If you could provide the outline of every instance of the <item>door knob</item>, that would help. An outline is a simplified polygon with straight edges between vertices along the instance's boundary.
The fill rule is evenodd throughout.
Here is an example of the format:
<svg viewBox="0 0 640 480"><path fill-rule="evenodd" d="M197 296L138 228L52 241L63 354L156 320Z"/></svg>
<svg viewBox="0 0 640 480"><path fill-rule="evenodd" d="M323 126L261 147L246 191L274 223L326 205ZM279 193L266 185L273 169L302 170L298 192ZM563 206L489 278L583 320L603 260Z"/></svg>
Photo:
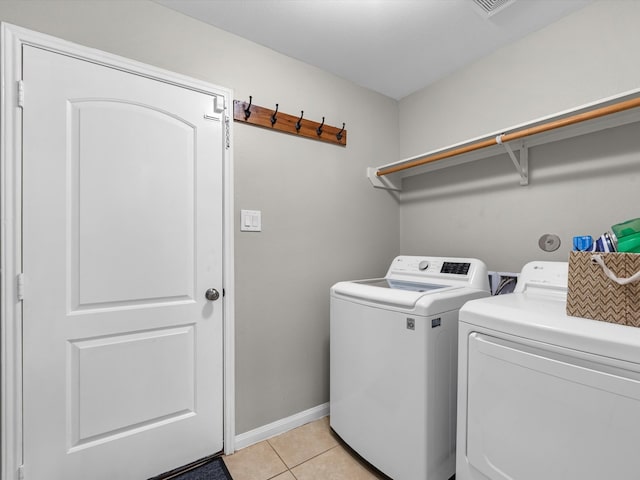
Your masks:
<svg viewBox="0 0 640 480"><path fill-rule="evenodd" d="M206 296L207 300L214 301L218 299L219 299L220 294L217 290L213 288L209 288L205 293L205 298Z"/></svg>

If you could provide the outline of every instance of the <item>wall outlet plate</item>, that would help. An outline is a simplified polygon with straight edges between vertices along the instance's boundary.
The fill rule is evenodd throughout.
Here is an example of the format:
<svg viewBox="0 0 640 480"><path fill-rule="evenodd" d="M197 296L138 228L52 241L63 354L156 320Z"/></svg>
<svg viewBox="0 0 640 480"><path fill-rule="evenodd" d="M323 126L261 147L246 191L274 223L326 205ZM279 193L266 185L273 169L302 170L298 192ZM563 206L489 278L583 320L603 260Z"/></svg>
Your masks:
<svg viewBox="0 0 640 480"><path fill-rule="evenodd" d="M261 211L251 210L241 210L240 229L241 231L256 232L261 232Z"/></svg>

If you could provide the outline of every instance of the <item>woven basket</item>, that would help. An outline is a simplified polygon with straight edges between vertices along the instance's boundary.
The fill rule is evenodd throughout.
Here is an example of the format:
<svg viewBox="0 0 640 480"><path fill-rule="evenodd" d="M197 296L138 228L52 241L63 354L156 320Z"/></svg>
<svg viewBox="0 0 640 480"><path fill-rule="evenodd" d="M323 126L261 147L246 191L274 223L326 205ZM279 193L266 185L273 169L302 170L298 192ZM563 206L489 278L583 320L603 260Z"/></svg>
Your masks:
<svg viewBox="0 0 640 480"><path fill-rule="evenodd" d="M640 327L640 280L640 275L636 275L640 270L640 254L624 253L570 252L569 259L568 289L566 310L568 315L586 318L636 327ZM605 268L593 260L594 255L598 255L602 258ZM626 279L633 280L629 283L621 285L618 281L625 283ZM607 276L606 269L613 275ZM631 279L635 274L638 279Z"/></svg>

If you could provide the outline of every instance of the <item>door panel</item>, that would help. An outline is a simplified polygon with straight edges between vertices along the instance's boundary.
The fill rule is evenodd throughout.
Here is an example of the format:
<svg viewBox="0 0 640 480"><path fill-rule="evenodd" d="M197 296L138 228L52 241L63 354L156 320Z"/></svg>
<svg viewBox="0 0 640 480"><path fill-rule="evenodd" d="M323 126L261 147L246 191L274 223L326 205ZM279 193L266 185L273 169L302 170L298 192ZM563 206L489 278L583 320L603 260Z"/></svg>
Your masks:
<svg viewBox="0 0 640 480"><path fill-rule="evenodd" d="M71 103L71 129L69 141L72 148L70 171L72 237L72 306L85 307L100 304L118 305L162 300L194 298L195 195L194 188L196 128L168 114L143 106L120 102L81 101ZM157 254L162 254L162 261L158 261ZM112 195L115 186L118 194Z"/></svg>
<svg viewBox="0 0 640 480"><path fill-rule="evenodd" d="M69 419L71 431L71 449L96 441L103 441L162 423L195 415L195 399L194 330L193 325L147 332L125 334L68 342L70 365L69 377L70 400Z"/></svg>
<svg viewBox="0 0 640 480"><path fill-rule="evenodd" d="M25 95L23 118L23 266L26 293L23 303L24 472L26 478L145 479L222 450L222 301L206 301L204 293L210 286L222 291L222 191L223 125L213 111L214 97L200 92L26 45L23 50Z"/></svg>

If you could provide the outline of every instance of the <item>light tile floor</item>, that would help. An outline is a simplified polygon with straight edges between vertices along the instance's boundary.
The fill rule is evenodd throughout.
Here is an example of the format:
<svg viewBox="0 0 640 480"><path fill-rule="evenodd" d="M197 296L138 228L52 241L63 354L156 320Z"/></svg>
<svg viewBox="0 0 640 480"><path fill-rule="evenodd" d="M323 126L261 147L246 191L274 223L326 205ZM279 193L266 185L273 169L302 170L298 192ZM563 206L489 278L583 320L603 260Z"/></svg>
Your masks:
<svg viewBox="0 0 640 480"><path fill-rule="evenodd" d="M361 459L332 432L329 426L329 417L312 422L275 437L238 451L231 455L222 457L234 480L388 480L388 478Z"/></svg>

